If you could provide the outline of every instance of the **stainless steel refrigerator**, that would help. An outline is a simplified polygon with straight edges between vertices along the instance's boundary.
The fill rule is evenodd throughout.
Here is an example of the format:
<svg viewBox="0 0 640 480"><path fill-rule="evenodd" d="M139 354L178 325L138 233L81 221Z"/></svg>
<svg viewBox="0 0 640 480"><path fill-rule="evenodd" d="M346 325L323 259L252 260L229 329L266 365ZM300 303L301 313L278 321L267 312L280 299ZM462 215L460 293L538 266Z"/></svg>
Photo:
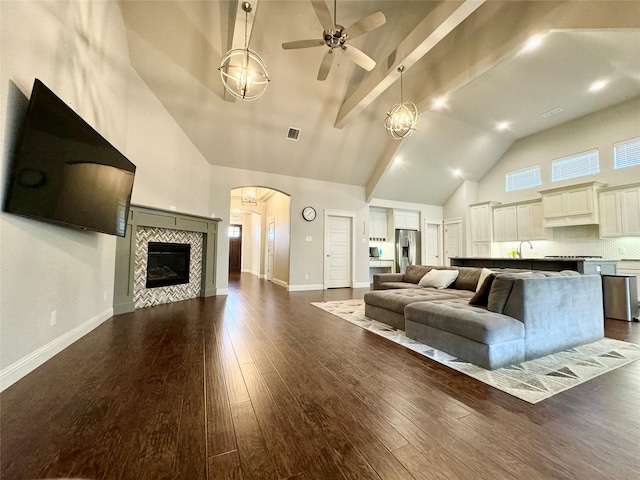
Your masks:
<svg viewBox="0 0 640 480"><path fill-rule="evenodd" d="M404 273L408 265L419 265L421 262L420 237L420 232L415 230L411 230L395 229L395 237L396 247L395 251L396 273Z"/></svg>

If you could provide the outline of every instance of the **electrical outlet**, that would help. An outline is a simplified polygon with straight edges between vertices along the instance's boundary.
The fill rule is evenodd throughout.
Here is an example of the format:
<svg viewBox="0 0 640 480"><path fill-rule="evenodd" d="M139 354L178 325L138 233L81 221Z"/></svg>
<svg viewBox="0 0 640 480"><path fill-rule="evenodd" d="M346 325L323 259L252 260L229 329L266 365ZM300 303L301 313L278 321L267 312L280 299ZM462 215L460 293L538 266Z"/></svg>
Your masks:
<svg viewBox="0 0 640 480"><path fill-rule="evenodd" d="M176 206L170 205L169 208L171 211L176 211Z"/></svg>
<svg viewBox="0 0 640 480"><path fill-rule="evenodd" d="M50 325L53 326L57 323L57 310L56 312L55 310L51 312L50 319Z"/></svg>
<svg viewBox="0 0 640 480"><path fill-rule="evenodd" d="M309 274L305 274L304 276L305 280L309 280Z"/></svg>
<svg viewBox="0 0 640 480"><path fill-rule="evenodd" d="M306 242L310 242L312 241L312 237L310 236L306 236L305 240Z"/></svg>

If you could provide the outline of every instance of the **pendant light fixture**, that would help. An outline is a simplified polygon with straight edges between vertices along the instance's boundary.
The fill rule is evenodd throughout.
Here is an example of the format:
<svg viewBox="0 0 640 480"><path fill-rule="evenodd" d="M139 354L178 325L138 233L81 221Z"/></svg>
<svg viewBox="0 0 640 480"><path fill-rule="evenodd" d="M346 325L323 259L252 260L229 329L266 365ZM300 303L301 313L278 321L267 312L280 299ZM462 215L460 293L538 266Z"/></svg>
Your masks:
<svg viewBox="0 0 640 480"><path fill-rule="evenodd" d="M241 100L249 101L257 99L265 92L269 82L268 74L265 63L257 53L248 48L248 37L247 33L248 13L252 11L252 5L248 2L242 2L242 9L245 13L245 44L244 48L234 48L228 51L222 60L219 70L221 75L222 82L226 90L233 96Z"/></svg>
<svg viewBox="0 0 640 480"><path fill-rule="evenodd" d="M388 112L384 122L385 127L389 135L394 139L400 139L408 137L415 131L420 118L417 106L413 102L407 101L403 101L403 74L405 67L401 66L397 69L400 73L401 95L401 101L393 106L390 112Z"/></svg>

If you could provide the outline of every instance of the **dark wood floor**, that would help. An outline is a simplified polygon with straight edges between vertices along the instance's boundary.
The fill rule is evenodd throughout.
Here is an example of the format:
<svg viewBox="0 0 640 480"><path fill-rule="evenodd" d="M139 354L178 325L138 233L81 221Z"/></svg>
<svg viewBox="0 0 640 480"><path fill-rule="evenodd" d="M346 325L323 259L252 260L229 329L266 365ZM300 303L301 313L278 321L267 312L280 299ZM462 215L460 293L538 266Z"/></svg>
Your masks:
<svg viewBox="0 0 640 480"><path fill-rule="evenodd" d="M402 347L311 306L309 302L363 297L365 290L336 290L292 293L249 275L232 277L229 297L190 300L146 309L114 317L1 394L1 479L76 477L95 479L343 479L640 479L640 361L623 367L533 406L415 354ZM608 336L640 343L640 325L611 320L605 325Z"/></svg>

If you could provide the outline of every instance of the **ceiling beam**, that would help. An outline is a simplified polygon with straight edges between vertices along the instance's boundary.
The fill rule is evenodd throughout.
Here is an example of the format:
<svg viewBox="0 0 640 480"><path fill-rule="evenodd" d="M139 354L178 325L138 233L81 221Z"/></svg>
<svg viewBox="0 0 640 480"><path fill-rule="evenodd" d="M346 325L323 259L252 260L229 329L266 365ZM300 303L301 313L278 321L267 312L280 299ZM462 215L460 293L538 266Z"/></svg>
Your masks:
<svg viewBox="0 0 640 480"><path fill-rule="evenodd" d="M403 65L407 70L418 61L439 43L444 38L482 5L487 0L466 0L462 3L445 1L440 3L398 46L390 56L387 62L379 62L372 72L367 76L360 86L343 104L338 114L335 124L335 128L342 128L368 106L400 77L396 67Z"/></svg>
<svg viewBox="0 0 640 480"><path fill-rule="evenodd" d="M384 151L375 168L367 182L365 188L366 202L369 203L374 196L378 186L391 167L394 158L406 141L406 137L400 140L400 141L389 139L387 146Z"/></svg>

